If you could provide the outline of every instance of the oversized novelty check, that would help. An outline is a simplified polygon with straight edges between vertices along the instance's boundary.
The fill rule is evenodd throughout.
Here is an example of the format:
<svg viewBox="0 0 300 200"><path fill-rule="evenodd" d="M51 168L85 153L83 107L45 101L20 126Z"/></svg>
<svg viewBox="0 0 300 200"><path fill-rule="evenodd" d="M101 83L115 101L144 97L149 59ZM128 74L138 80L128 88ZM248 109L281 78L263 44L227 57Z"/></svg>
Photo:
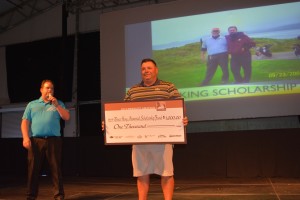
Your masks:
<svg viewBox="0 0 300 200"><path fill-rule="evenodd" d="M179 143L186 144L186 132L183 124L184 110L184 104L183 99L178 99L176 100L146 101L142 102L130 102L106 103L104 104L105 124L105 144L108 145L134 144L149 143L168 143L177 144Z"/></svg>

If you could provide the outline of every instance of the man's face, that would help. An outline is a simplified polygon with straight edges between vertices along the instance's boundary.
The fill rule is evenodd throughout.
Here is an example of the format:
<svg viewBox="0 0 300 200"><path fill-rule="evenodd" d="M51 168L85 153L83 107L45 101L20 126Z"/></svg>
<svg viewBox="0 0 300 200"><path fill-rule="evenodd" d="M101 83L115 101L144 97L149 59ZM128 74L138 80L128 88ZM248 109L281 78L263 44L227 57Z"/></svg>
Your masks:
<svg viewBox="0 0 300 200"><path fill-rule="evenodd" d="M213 30L212 32L212 36L219 36L220 32L219 30Z"/></svg>
<svg viewBox="0 0 300 200"><path fill-rule="evenodd" d="M50 93L52 96L54 92L54 88L52 83L50 82L45 82L43 86L43 87L40 88L41 95L44 97L47 97Z"/></svg>
<svg viewBox="0 0 300 200"><path fill-rule="evenodd" d="M156 81L158 74L158 68L153 64L155 63L153 63L149 61L150 62L146 62L141 65L141 71L142 81L143 79L144 83L152 85L150 84L152 84Z"/></svg>
<svg viewBox="0 0 300 200"><path fill-rule="evenodd" d="M232 27L228 29L229 34L231 34L237 32L237 29L233 27Z"/></svg>

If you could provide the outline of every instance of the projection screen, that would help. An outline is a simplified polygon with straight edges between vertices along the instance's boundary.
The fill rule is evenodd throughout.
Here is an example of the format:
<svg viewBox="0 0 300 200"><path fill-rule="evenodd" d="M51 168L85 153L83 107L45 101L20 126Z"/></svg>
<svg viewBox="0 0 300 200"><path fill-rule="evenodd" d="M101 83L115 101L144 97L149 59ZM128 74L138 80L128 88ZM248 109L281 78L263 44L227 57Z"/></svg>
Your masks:
<svg viewBox="0 0 300 200"><path fill-rule="evenodd" d="M189 118L192 121L250 118L300 115L300 57L296 55L297 45L300 45L300 2L279 0L244 1L228 0L220 2L215 0L207 1L186 0L150 5L102 14L100 18L101 72L101 102L122 101L128 88L140 81L140 62L142 58L149 57L155 59L158 65L160 79L173 82L177 87L184 98ZM227 28L232 25L237 26L238 30L250 37L257 45L251 49L252 59L252 75L249 83L234 84L234 79L231 72L228 84L220 84L220 78L222 73L219 68L208 86L199 85L205 76L207 68L206 63L200 60L201 40L210 36L211 29L218 27L221 31L222 36L228 35ZM261 54L262 49L268 45L270 55ZM230 72L230 62L228 66Z"/></svg>

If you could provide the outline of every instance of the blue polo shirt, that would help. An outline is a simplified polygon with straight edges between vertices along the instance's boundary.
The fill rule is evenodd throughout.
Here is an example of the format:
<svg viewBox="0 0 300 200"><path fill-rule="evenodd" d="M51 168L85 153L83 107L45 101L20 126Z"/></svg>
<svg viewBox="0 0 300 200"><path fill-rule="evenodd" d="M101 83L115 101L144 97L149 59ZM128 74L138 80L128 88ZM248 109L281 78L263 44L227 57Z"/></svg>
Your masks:
<svg viewBox="0 0 300 200"><path fill-rule="evenodd" d="M215 39L211 36L207 37L203 39L202 40L202 49L206 49L208 55L211 55L228 52L227 41L225 37L220 35L219 37Z"/></svg>
<svg viewBox="0 0 300 200"><path fill-rule="evenodd" d="M24 112L22 119L26 119L30 121L31 123L31 136L34 137L55 136L59 136L61 135L60 130L60 120L61 118L55 106L49 103L45 103L41 97L39 99L29 102ZM65 106L62 101L58 101L59 105L65 108Z"/></svg>

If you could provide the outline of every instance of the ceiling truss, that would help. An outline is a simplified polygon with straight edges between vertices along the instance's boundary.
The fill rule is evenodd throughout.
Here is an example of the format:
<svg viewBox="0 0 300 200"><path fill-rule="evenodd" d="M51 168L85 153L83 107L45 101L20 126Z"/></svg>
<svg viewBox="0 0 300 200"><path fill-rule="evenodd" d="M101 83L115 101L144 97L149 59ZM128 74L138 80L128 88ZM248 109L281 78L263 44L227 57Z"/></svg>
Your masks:
<svg viewBox="0 0 300 200"><path fill-rule="evenodd" d="M57 6L64 4L66 5L66 8L69 13L74 14L77 12L81 13L99 10L104 13L105 12L109 12L117 10L146 5L153 4L163 3L176 0L0 0L0 34L8 30L13 28L18 25Z"/></svg>

